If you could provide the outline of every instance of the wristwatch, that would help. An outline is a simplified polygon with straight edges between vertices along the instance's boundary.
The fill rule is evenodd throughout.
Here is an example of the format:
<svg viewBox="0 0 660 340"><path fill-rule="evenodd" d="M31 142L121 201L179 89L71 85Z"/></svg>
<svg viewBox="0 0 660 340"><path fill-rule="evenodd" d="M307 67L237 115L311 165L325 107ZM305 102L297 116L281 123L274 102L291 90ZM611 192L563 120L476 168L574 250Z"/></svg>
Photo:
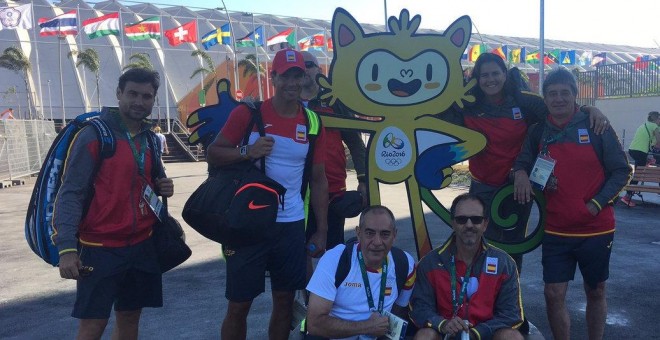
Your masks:
<svg viewBox="0 0 660 340"><path fill-rule="evenodd" d="M239 148L239 154L245 159L249 159L248 152L248 145L244 145Z"/></svg>

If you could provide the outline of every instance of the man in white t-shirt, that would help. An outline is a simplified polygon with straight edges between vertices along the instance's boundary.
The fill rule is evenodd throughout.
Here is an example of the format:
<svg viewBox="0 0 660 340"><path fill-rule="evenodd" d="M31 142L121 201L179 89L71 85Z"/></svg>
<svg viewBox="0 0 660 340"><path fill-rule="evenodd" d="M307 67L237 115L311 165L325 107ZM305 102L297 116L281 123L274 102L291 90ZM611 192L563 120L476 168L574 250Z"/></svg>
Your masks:
<svg viewBox="0 0 660 340"><path fill-rule="evenodd" d="M4 111L5 112L0 113L0 119L2 120L15 119L15 118L13 114L13 108L10 108Z"/></svg>
<svg viewBox="0 0 660 340"><path fill-rule="evenodd" d="M346 245L341 244L330 250L321 258L307 288L310 293L307 316L306 327L310 335L331 338L363 339L374 338L387 334L390 326L389 318L382 313L390 312L402 318L406 318L407 312L406 307L410 298L415 277L415 262L411 255L398 249L407 259L406 278L402 288L397 286L396 265L392 252L392 248L396 235L395 219L391 211L383 206L370 206L362 212L357 230L358 243L351 245L350 269L341 283L337 285L335 281L338 267Z"/></svg>

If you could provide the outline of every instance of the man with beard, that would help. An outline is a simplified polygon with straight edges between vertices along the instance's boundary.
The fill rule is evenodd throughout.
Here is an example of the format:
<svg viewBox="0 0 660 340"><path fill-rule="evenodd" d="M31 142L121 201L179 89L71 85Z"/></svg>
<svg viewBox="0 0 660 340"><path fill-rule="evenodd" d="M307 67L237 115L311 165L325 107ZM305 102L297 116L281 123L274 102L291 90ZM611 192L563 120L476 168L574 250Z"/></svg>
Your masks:
<svg viewBox="0 0 660 340"><path fill-rule="evenodd" d="M101 160L98 137L93 127L83 127L71 145L53 210L54 244L58 247L60 258L59 267L61 278L77 280L77 294L72 316L81 319L77 339L100 339L108 322L113 304L117 321L113 331L113 339L137 339L139 323L142 307L162 307L162 277L151 235L157 216L143 197L150 189L167 198L173 196L173 181L153 173L154 166L161 160L153 158L158 154L150 149L159 147L148 143L149 138L155 139L146 118L151 114L159 84L158 72L144 69L130 69L120 77L116 92L119 108L104 107L100 118L109 126L115 138L114 156Z"/></svg>
<svg viewBox="0 0 660 340"><path fill-rule="evenodd" d="M446 335L454 336L466 331L472 339L524 339L517 329L522 323L523 317L518 274L514 260L502 250L490 246L483 237L488 223L484 202L477 195L466 193L455 198L450 209L452 227L454 232L444 244L422 258L417 267L417 278L410 303L410 318L419 329L414 339L440 339Z"/></svg>
<svg viewBox="0 0 660 340"><path fill-rule="evenodd" d="M325 251L327 230L327 213L328 191L324 162L324 133L321 127L312 150L310 133L312 129L310 115L299 101L305 68L304 60L300 52L288 49L278 51L273 60L271 76L276 95L261 104L260 108L266 136L260 136L256 128L251 129L249 140L246 144L240 146L251 119L251 110L245 105L240 105L232 111L225 125L208 150L208 163L213 166L222 166L247 160L256 160L265 156L266 174L286 188L283 207L278 210L276 221L272 227L277 229L276 237L245 246L222 245L227 266L226 297L229 301L226 315L221 327L221 338L226 339L245 339L247 335L247 317L254 298L265 291L265 271L270 271L273 305L269 328L269 339L288 339L295 291L305 288L306 257L305 250L305 191L307 187L302 178L309 179L309 184L311 204L316 212L317 232L309 238L308 244L314 244L315 248L309 247L308 255L318 257ZM312 155L311 166L306 166L308 155Z"/></svg>

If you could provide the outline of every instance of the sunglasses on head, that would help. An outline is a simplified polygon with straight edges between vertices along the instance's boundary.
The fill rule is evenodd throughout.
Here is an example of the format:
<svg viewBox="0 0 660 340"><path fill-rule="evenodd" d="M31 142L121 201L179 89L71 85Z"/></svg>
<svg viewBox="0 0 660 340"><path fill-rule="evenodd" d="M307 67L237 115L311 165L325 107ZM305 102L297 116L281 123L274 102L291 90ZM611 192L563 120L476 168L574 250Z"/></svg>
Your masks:
<svg viewBox="0 0 660 340"><path fill-rule="evenodd" d="M469 219L473 224L479 224L483 222L485 217L481 216L455 216L453 220L459 224L466 224Z"/></svg>
<svg viewBox="0 0 660 340"><path fill-rule="evenodd" d="M318 67L318 65L312 61L305 61L305 67L308 69Z"/></svg>

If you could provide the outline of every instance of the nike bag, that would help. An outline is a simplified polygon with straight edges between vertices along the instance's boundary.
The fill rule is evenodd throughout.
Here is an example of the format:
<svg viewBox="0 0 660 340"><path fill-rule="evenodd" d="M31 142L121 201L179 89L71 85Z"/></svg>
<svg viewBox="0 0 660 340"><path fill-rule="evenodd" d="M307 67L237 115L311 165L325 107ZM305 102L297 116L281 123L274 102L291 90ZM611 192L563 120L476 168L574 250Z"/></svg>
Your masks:
<svg viewBox="0 0 660 340"><path fill-rule="evenodd" d="M192 254L192 252L185 242L185 233L178 221L169 214L167 207L167 198L163 198L163 208L161 220L157 222L153 229L153 238L158 258L159 265L162 273L166 272L185 262Z"/></svg>
<svg viewBox="0 0 660 340"><path fill-rule="evenodd" d="M194 229L207 238L216 242L228 245L240 246L253 244L263 240L273 238L276 234L275 225L278 209L284 204L283 199L286 189L280 184L267 176L250 161L245 161L217 169L190 197L185 204L182 213L184 220Z"/></svg>

